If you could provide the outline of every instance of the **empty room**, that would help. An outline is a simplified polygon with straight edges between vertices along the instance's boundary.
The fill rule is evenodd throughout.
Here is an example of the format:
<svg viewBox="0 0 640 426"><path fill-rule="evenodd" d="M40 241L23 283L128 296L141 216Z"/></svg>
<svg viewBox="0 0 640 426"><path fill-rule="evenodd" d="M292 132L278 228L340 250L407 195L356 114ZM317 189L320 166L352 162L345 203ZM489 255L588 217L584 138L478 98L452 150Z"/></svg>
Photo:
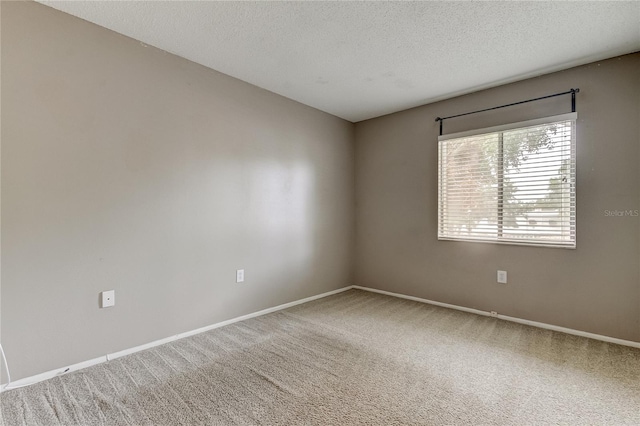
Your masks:
<svg viewBox="0 0 640 426"><path fill-rule="evenodd" d="M640 425L640 1L387 1L25 1L0 1L0 425Z"/></svg>

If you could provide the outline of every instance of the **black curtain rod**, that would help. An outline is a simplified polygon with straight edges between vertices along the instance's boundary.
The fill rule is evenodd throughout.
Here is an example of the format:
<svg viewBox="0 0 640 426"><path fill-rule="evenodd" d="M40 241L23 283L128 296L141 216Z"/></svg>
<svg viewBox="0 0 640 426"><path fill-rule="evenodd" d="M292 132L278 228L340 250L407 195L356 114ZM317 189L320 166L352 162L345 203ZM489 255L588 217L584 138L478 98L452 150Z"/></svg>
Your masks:
<svg viewBox="0 0 640 426"><path fill-rule="evenodd" d="M545 96L522 101L503 105L470 112L454 115L446 117L437 117L434 121L440 121L440 135L442 135L443 127L443 120L459 117L478 113L493 110L512 106L521 104L540 100L559 96L569 94L571 94L571 111L575 112L576 109L575 104L575 94L579 92L579 88L573 89L568 90L568 91Z"/></svg>

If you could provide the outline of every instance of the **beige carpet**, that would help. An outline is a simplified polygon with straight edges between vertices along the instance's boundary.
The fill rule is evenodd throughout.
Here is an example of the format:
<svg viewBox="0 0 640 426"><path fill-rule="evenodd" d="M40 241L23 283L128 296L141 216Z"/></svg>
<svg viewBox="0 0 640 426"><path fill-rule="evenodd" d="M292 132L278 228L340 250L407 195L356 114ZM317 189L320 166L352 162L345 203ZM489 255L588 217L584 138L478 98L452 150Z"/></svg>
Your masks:
<svg viewBox="0 0 640 426"><path fill-rule="evenodd" d="M577 337L376 294L354 290L191 337L21 389L0 394L0 424L159 425L209 424L268 425L311 424L318 425L569 424L640 424L640 350Z"/></svg>

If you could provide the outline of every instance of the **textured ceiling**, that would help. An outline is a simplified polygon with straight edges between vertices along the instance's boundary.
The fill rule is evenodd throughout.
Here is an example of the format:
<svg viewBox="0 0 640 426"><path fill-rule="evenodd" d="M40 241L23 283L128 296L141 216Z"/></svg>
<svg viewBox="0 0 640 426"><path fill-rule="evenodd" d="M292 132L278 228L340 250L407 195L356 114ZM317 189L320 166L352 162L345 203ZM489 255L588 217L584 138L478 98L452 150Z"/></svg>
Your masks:
<svg viewBox="0 0 640 426"><path fill-rule="evenodd" d="M260 2L226 2L42 1L42 3L292 99L354 122L492 86L640 50L640 2Z"/></svg>

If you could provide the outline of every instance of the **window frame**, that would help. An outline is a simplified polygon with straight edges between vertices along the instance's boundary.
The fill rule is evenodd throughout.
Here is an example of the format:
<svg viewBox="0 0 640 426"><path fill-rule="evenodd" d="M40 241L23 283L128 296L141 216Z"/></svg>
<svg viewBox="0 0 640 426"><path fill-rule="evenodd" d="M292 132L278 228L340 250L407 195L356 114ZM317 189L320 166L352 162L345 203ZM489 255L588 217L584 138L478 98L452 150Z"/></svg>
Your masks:
<svg viewBox="0 0 640 426"><path fill-rule="evenodd" d="M495 126L438 136L438 222L437 227L438 241L456 241L481 243L569 249L576 249L577 245L576 231L577 217L577 206L570 207L569 219L570 231L569 240L553 243L541 240L533 241L515 241L511 239L504 239L503 226L504 208L503 210L504 197L500 187L504 185L504 177L505 169L503 151L503 136L504 132L560 122L571 121L570 160L570 179L569 200L575 203L577 199L577 168L576 164L577 156L577 137L576 132L577 112L569 113ZM488 134L498 134L498 158L499 170L496 171L498 175L497 202L496 238L465 237L445 235L444 230L443 194L444 190L443 185L442 151L441 142L449 140L475 136L487 135Z"/></svg>

